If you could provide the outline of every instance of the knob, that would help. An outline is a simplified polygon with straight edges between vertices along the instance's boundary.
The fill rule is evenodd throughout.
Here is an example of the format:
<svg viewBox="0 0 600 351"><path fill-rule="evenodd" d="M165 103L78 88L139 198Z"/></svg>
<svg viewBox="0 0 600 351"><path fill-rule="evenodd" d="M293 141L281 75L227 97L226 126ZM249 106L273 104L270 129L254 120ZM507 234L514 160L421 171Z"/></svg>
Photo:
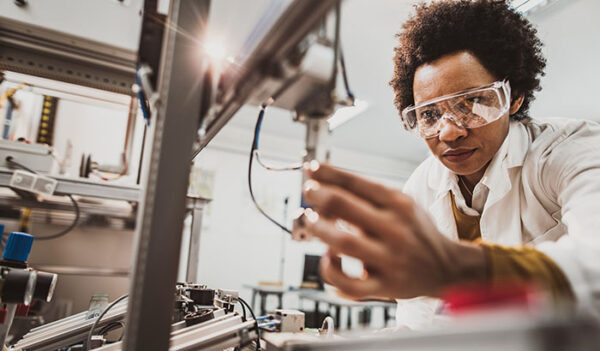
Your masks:
<svg viewBox="0 0 600 351"><path fill-rule="evenodd" d="M33 243L34 237L31 235L24 233L16 232L12 232L9 236L5 248L3 255L3 259L4 259L22 262L26 262L30 252Z"/></svg>

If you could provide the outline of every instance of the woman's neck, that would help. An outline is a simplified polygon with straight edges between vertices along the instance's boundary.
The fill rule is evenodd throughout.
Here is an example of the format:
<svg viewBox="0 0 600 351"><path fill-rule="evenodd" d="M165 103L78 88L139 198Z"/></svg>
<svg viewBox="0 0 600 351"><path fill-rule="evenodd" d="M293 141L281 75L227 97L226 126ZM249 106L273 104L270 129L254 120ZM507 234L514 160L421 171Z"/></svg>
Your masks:
<svg viewBox="0 0 600 351"><path fill-rule="evenodd" d="M468 206L471 207L472 201L473 192L475 187L483 177L487 168L489 164L488 162L483 168L476 172L472 174L466 175L458 175L459 179L459 186Z"/></svg>

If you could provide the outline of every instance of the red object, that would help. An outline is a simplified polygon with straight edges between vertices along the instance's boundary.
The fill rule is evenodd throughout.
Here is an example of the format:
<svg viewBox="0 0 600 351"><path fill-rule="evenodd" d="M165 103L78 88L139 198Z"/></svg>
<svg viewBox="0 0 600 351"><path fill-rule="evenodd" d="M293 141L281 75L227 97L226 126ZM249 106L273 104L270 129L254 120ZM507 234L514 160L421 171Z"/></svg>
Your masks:
<svg viewBox="0 0 600 351"><path fill-rule="evenodd" d="M27 316L28 313L30 308L30 305L18 304L15 314L17 316Z"/></svg>
<svg viewBox="0 0 600 351"><path fill-rule="evenodd" d="M6 320L7 314L7 309L0 309L0 324L4 324Z"/></svg>
<svg viewBox="0 0 600 351"><path fill-rule="evenodd" d="M455 287L446 290L442 297L445 302L445 309L452 314L458 314L464 312L470 312L476 310L482 310L508 306L528 308L534 306L539 296L539 290L532 284L520 282L507 282L500 285L474 285Z"/></svg>

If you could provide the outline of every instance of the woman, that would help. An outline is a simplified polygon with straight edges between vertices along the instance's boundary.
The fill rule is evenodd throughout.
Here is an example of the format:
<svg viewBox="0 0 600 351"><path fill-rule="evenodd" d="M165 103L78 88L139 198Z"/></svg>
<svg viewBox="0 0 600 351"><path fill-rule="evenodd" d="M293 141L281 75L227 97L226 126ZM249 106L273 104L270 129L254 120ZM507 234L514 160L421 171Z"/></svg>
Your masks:
<svg viewBox="0 0 600 351"><path fill-rule="evenodd" d="M397 314L399 323L415 328L430 324L440 306L437 298L447 287L475 281L493 285L508 280L521 280L546 288L557 301L573 301L580 308L598 312L600 289L600 140L600 128L597 124L580 120L534 120L527 113L545 66L537 33L526 19L513 11L505 1L491 0L437 1L416 7L416 14L404 24L394 60L395 72L391 83L396 95L395 102L406 128L422 137L433 154L417 168L400 192L324 165L312 164L305 167L311 179L305 184L304 197L315 209L306 214L305 228L330 246L329 253L323 257L321 266L323 278L351 297L383 296L400 299ZM364 263L365 273L361 278L348 277L341 269L339 254L356 257ZM338 219L351 223L352 231L340 225Z"/></svg>

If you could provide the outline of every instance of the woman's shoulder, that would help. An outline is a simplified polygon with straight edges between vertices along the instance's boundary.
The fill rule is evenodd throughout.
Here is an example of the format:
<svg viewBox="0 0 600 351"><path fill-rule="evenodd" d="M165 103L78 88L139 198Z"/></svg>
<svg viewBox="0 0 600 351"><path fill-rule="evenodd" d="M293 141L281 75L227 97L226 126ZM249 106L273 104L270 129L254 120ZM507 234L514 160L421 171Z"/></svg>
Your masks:
<svg viewBox="0 0 600 351"><path fill-rule="evenodd" d="M553 118L530 120L523 123L528 133L530 140L530 146L523 167L523 176L528 177L530 185L536 185L542 189L544 193L552 197L557 196L556 189L560 188L574 174L581 173L582 170L600 167L600 124L593 121L578 119Z"/></svg>
<svg viewBox="0 0 600 351"><path fill-rule="evenodd" d="M584 139L589 141L600 138L600 125L598 122L582 119L558 118L553 117L551 118L537 119L529 118L522 121L529 135L531 141L530 150L534 151L543 152L556 147L565 146L565 143L577 142Z"/></svg>

